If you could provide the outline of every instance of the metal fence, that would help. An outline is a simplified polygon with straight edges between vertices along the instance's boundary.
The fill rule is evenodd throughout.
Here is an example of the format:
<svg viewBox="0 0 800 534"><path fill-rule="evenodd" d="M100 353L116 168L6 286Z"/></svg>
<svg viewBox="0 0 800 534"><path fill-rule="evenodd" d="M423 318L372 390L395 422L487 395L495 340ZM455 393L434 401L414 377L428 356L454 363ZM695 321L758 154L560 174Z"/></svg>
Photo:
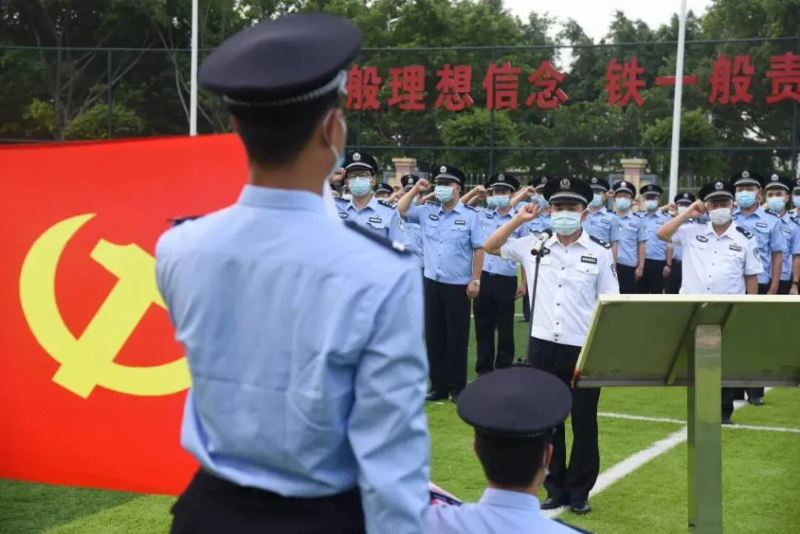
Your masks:
<svg viewBox="0 0 800 534"><path fill-rule="evenodd" d="M669 138L653 134L653 128L671 116L675 42L563 46L364 49L351 72L348 117L350 147L374 153L386 168L394 157L416 157L422 172L441 160L456 163L472 173L489 173L510 168L586 175L618 172L620 158L639 156L649 160L649 171L663 175L669 160ZM188 134L190 53L185 49L61 48L0 46L0 142L14 143L143 136ZM800 53L800 37L785 38L696 41L686 42L685 113L693 110L708 121L711 135L704 137L686 127L682 140L682 175L691 177L730 172L740 167L776 168L797 174L800 84L788 65L782 79L777 57ZM200 91L199 133L227 131L228 119L218 98ZM738 101L736 91L746 77L751 102ZM467 94L470 102L457 110ZM776 102L779 87L786 93ZM463 77L468 66L472 79Z"/></svg>

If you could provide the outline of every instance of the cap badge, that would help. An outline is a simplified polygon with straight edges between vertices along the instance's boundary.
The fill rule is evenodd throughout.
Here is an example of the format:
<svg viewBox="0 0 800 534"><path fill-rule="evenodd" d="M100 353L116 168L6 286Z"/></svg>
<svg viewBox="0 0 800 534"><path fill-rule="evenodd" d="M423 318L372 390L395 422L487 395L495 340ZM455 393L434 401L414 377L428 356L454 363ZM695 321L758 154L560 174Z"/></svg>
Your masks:
<svg viewBox="0 0 800 534"><path fill-rule="evenodd" d="M571 184L570 180L565 178L560 181L560 187L563 189L568 189L571 185Z"/></svg>
<svg viewBox="0 0 800 534"><path fill-rule="evenodd" d="M620 183L620 187L627 187L626 181L625 183L624 181Z"/></svg>
<svg viewBox="0 0 800 534"><path fill-rule="evenodd" d="M686 193L684 193L683 196L684 199L687 199L688 198L688 194Z"/></svg>
<svg viewBox="0 0 800 534"><path fill-rule="evenodd" d="M748 178L750 177L750 173L748 171L744 171L741 173L741 177L744 178Z"/></svg>
<svg viewBox="0 0 800 534"><path fill-rule="evenodd" d="M715 185L715 189L718 190L722 190L724 186L722 182L717 182Z"/></svg>
<svg viewBox="0 0 800 534"><path fill-rule="evenodd" d="M440 167L440 172L442 173L446 173L447 171L447 167L443 165L443 166Z"/></svg>
<svg viewBox="0 0 800 534"><path fill-rule="evenodd" d="M777 174L773 174L771 177L771 180L774 181L778 181L779 179L778 175Z"/></svg>
<svg viewBox="0 0 800 534"><path fill-rule="evenodd" d="M597 182L597 178L592 177L594 178L591 179L591 183L596 184Z"/></svg>
<svg viewBox="0 0 800 534"><path fill-rule="evenodd" d="M361 156L360 153L356 152L357 153L354 153L352 157L353 161L359 161L361 160Z"/></svg>
<svg viewBox="0 0 800 534"><path fill-rule="evenodd" d="M505 176L502 174L501 173L498 177L498 181L503 182L505 180Z"/></svg>

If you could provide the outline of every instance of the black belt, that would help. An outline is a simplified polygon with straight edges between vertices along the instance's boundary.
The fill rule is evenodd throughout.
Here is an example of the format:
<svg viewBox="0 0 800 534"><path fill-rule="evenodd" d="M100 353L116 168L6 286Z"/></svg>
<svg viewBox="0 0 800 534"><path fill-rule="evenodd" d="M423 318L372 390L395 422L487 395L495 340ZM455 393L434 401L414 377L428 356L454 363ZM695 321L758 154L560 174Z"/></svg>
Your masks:
<svg viewBox="0 0 800 534"><path fill-rule="evenodd" d="M514 275L505 275L494 273L493 273L486 271L482 271L482 274L486 275L490 277L495 277L512 279L516 280L518 276Z"/></svg>

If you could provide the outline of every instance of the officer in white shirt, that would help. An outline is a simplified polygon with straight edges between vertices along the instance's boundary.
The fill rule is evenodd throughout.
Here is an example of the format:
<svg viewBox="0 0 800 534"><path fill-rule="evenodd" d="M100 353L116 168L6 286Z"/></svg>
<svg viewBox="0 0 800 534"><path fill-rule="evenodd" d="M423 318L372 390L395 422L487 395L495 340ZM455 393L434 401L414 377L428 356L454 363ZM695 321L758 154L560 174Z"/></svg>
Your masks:
<svg viewBox="0 0 800 534"><path fill-rule="evenodd" d="M588 183L577 179L555 179L548 181L542 193L552 207L551 222L555 234L545 240L542 247L537 289L534 295L535 255L531 252L539 237L529 236L514 240L508 240L517 228L537 216L538 206L526 205L519 209L513 220L494 232L484 243L484 251L522 264L526 271L529 292L532 296L532 325L528 359L533 366L555 375L567 384L571 383L576 362L585 340L599 293L619 294L619 287L610 243L590 236L581 226L594 193ZM574 437L570 463L568 468L563 424L557 427L553 442L554 451L545 483L549 496L542 504L542 509L552 509L569 504L575 513L589 513L588 495L595 483L599 472L597 413L600 389L587 388L573 391L572 426Z"/></svg>
<svg viewBox="0 0 800 534"><path fill-rule="evenodd" d="M735 191L730 182L716 181L705 185L699 192L700 199L691 205L687 210L666 222L657 232L657 238L683 246L681 294L758 294L758 275L764 272L757 241L751 232L732 223ZM722 424L732 424L730 419L733 409L734 388L723 388L722 411ZM706 223L683 224L691 218L697 219L707 212L710 220Z"/></svg>
<svg viewBox="0 0 800 534"><path fill-rule="evenodd" d="M489 486L484 492L479 502L464 504L435 504L429 507L426 516L426 534L567 534L584 531L545 517L541 512L537 495L544 479L551 454L553 431L568 415L572 404L570 390L565 384L550 374L527 367L515 367L495 371L480 377L468 385L461 396L458 411L459 416L475 429L473 447L484 471Z"/></svg>

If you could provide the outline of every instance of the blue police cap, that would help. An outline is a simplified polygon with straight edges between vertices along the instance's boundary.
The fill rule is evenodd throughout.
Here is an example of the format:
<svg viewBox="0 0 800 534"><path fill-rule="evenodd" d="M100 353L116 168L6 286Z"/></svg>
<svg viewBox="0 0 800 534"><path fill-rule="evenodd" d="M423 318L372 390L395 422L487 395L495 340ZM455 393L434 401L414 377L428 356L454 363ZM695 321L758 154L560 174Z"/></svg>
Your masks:
<svg viewBox="0 0 800 534"><path fill-rule="evenodd" d="M615 195L620 192L629 193L632 197L636 197L636 191L634 186L631 182L623 180L615 183L612 187Z"/></svg>
<svg viewBox="0 0 800 534"><path fill-rule="evenodd" d="M595 194L588 183L582 179L574 178L553 178L547 182L543 189L542 193L545 199L551 203L578 203L589 204Z"/></svg>
<svg viewBox="0 0 800 534"><path fill-rule="evenodd" d="M656 184L646 184L640 188L640 195L650 194L654 194L663 195L663 189Z"/></svg>
<svg viewBox="0 0 800 534"><path fill-rule="evenodd" d="M529 180L528 185L536 188L537 189L541 188L545 186L550 179L546 176L541 176L537 177L533 177Z"/></svg>
<svg viewBox="0 0 800 534"><path fill-rule="evenodd" d="M774 189L783 189L787 191L791 191L793 187L793 183L789 178L782 175L777 174L773 173L764 181L764 186L763 186L765 190Z"/></svg>
<svg viewBox="0 0 800 534"><path fill-rule="evenodd" d="M680 203L693 203L696 199L695 195L689 192L680 192L674 197L673 202L677 204Z"/></svg>
<svg viewBox="0 0 800 534"><path fill-rule="evenodd" d="M485 435L506 438L532 438L549 434L552 430L565 420L571 409L572 403L571 391L562 381L550 374L528 367L514 367L494 371L477 378L466 387L460 396L457 410L460 417L480 433Z"/></svg>
<svg viewBox="0 0 800 534"><path fill-rule="evenodd" d="M379 183L374 186L374 191L375 193L384 192L391 194L394 192L394 191L391 185L384 183Z"/></svg>
<svg viewBox="0 0 800 534"><path fill-rule="evenodd" d="M707 202L711 200L733 200L735 195L735 187L730 182L719 180L705 184L700 190L698 195L703 202Z"/></svg>
<svg viewBox="0 0 800 534"><path fill-rule="evenodd" d="M600 189L604 191L604 192L608 192L610 188L610 185L608 181L602 178L593 177L587 180L587 181L593 189Z"/></svg>
<svg viewBox="0 0 800 534"><path fill-rule="evenodd" d="M319 13L307 13L287 16L261 22L230 37L207 57L198 73L198 82L212 92L221 95L233 110L239 108L271 108L289 106L312 102L335 91L344 92L347 78L346 67L356 56L360 48L362 34L354 24L341 17Z"/></svg>
<svg viewBox="0 0 800 534"><path fill-rule="evenodd" d="M466 178L465 174L459 168L449 165L443 164L434 168L434 182L438 181L442 182L447 181L455 181L463 188Z"/></svg>
<svg viewBox="0 0 800 534"><path fill-rule="evenodd" d="M403 176L400 181L402 185L405 190L409 190L421 179L417 176L412 174L408 174Z"/></svg>
<svg viewBox="0 0 800 534"><path fill-rule="evenodd" d="M738 186L751 185L759 187L763 187L764 183L764 177L755 172L745 170L733 175L730 180L731 183L734 188Z"/></svg>
<svg viewBox="0 0 800 534"><path fill-rule="evenodd" d="M489 184L492 188L501 187L505 187L513 190L517 190L520 184L519 180L516 176L509 174L500 173L490 177Z"/></svg>
<svg viewBox="0 0 800 534"><path fill-rule="evenodd" d="M345 170L348 171L363 169L370 170L372 174L376 174L378 169L378 164L376 159L372 155L359 151L355 151L348 154L345 159L344 166Z"/></svg>

